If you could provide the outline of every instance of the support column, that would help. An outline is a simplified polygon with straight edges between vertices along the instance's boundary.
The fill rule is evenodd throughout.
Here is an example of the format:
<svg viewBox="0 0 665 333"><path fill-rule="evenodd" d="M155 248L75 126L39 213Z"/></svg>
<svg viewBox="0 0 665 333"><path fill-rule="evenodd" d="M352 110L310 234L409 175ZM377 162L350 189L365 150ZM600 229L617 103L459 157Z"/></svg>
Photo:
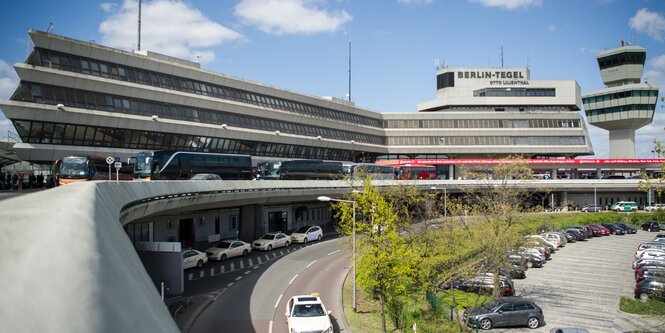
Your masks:
<svg viewBox="0 0 665 333"><path fill-rule="evenodd" d="M600 168L599 168L597 169L596 170L596 178L598 179L602 179L602 172Z"/></svg>
<svg viewBox="0 0 665 333"><path fill-rule="evenodd" d="M239 236L242 240L249 241L256 239L265 233L264 226L263 227L262 205L245 205L240 207L240 215Z"/></svg>
<svg viewBox="0 0 665 333"><path fill-rule="evenodd" d="M561 199L562 207L562 211L566 212L568 211L567 198L567 193L568 192L564 191L561 193L562 197L562 201Z"/></svg>
<svg viewBox="0 0 665 333"><path fill-rule="evenodd" d="M449 175L448 179L453 179L453 181L456 177L455 176L455 167L452 163L450 166L449 164Z"/></svg>

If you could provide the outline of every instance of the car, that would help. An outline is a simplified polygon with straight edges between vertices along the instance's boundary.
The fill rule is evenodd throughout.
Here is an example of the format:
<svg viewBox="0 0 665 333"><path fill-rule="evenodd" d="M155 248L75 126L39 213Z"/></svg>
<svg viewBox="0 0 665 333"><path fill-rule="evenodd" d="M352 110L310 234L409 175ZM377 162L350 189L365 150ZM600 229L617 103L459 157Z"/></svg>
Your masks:
<svg viewBox="0 0 665 333"><path fill-rule="evenodd" d="M660 226L657 222L651 221L647 221L641 225L641 228L646 231L652 232L653 231L660 231Z"/></svg>
<svg viewBox="0 0 665 333"><path fill-rule="evenodd" d="M659 203L652 203L652 204L645 207L645 211L649 211L660 210L665 209L665 204Z"/></svg>
<svg viewBox="0 0 665 333"><path fill-rule="evenodd" d="M566 229L565 232L573 237L576 241L580 241L588 239L585 233L579 229L569 228L570 229Z"/></svg>
<svg viewBox="0 0 665 333"><path fill-rule="evenodd" d="M638 209L637 203L633 201L619 201L611 206L611 210L613 210L617 212L626 212L637 211Z"/></svg>
<svg viewBox="0 0 665 333"><path fill-rule="evenodd" d="M638 282L645 279L646 278L660 278L665 279L665 267L658 267L646 266L643 268L647 268L648 269L643 269L635 276L636 282Z"/></svg>
<svg viewBox="0 0 665 333"><path fill-rule="evenodd" d="M256 250L265 250L270 251L275 248L280 247L288 247L291 242L291 237L283 233L279 232L266 233L266 234L260 238L252 242L252 248Z"/></svg>
<svg viewBox="0 0 665 333"><path fill-rule="evenodd" d="M312 295L299 295L291 297L287 303L285 314L287 320L288 332L295 333L314 332L329 333L333 333L333 326L330 317L332 311L328 311L316 293Z"/></svg>
<svg viewBox="0 0 665 333"><path fill-rule="evenodd" d="M203 173L199 173L201 174L196 174L191 177L190 180L222 180L222 179L219 175L215 174Z"/></svg>
<svg viewBox="0 0 665 333"><path fill-rule="evenodd" d="M297 243L307 243L310 241L318 240L319 242L323 237L323 232L321 227L314 225L310 226L305 226L300 228L295 231L290 235L292 242Z"/></svg>
<svg viewBox="0 0 665 333"><path fill-rule="evenodd" d="M616 225L624 229L627 235L628 234L635 234L637 231L637 229L628 225L624 223L616 223Z"/></svg>
<svg viewBox="0 0 665 333"><path fill-rule="evenodd" d="M597 204L587 204L581 208L581 211L584 212L602 212L603 209L601 205Z"/></svg>
<svg viewBox="0 0 665 333"><path fill-rule="evenodd" d="M545 324L545 321L542 309L533 301L527 299L517 298L498 298L492 300L486 304L479 307L475 307L465 310L463 315L464 321L468 320L469 326L478 327L484 330L488 330L493 327L506 326L520 326L524 325L532 329L537 328Z"/></svg>
<svg viewBox="0 0 665 333"><path fill-rule="evenodd" d="M181 254L183 262L183 269L186 269L194 267L201 268L204 264L208 262L208 258L205 253L194 249L187 249L182 251L181 250Z"/></svg>
<svg viewBox="0 0 665 333"><path fill-rule="evenodd" d="M643 259L645 260L641 260L636 263L635 272L635 276L639 275L641 273L646 270L652 270L657 268L661 268L665 269L665 261L663 260L651 259Z"/></svg>
<svg viewBox="0 0 665 333"><path fill-rule="evenodd" d="M251 244L238 240L223 240L214 246L209 248L205 250L207 257L211 260L216 260L218 261L223 260L237 256L245 256L250 253L252 249Z"/></svg>
<svg viewBox="0 0 665 333"><path fill-rule="evenodd" d="M656 235L655 238L656 239L661 238L665 239L665 233L660 233Z"/></svg>
<svg viewBox="0 0 665 333"><path fill-rule="evenodd" d="M625 235L626 233L626 231L622 228L615 224L605 223L606 224L601 224L601 225L609 230L611 234L618 235Z"/></svg>
<svg viewBox="0 0 665 333"><path fill-rule="evenodd" d="M610 230L602 225L600 224L587 224L588 226L593 227L600 229L602 236L607 236L611 234Z"/></svg>
<svg viewBox="0 0 665 333"><path fill-rule="evenodd" d="M489 295L493 294L494 286L494 278L492 273L486 273L467 280L456 286L452 287L466 292L470 292ZM500 294L503 296L513 296L515 292L514 284L511 278L500 275L499 282L501 290Z"/></svg>
<svg viewBox="0 0 665 333"><path fill-rule="evenodd" d="M574 226L569 229L574 229L579 231L583 233L586 237L587 239L590 238L594 237L593 232L589 227L585 226Z"/></svg>
<svg viewBox="0 0 665 333"><path fill-rule="evenodd" d="M665 301L665 279L656 277L657 278L646 278L636 283L634 290L635 299L636 297L643 301L646 301L652 298Z"/></svg>

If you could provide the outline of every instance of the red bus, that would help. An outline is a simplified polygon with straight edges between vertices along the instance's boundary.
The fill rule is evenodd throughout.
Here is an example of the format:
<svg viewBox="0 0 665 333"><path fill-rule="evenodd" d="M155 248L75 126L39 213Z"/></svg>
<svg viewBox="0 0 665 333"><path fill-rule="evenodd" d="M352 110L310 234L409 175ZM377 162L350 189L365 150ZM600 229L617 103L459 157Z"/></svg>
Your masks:
<svg viewBox="0 0 665 333"><path fill-rule="evenodd" d="M418 180L416 179L430 180L437 179L436 172L436 167L427 165L400 165L395 167L396 179L401 180Z"/></svg>

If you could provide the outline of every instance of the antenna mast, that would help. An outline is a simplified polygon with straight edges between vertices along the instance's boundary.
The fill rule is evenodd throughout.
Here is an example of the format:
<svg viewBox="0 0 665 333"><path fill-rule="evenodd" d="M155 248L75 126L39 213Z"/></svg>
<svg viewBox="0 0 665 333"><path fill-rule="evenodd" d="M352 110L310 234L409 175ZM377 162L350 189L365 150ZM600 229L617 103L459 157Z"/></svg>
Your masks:
<svg viewBox="0 0 665 333"><path fill-rule="evenodd" d="M351 43L349 40L349 47L348 66L348 100L350 103L351 99Z"/></svg>
<svg viewBox="0 0 665 333"><path fill-rule="evenodd" d="M138 51L142 50L141 49L141 16L142 0L139 0L138 5L139 5L138 8Z"/></svg>
<svg viewBox="0 0 665 333"><path fill-rule="evenodd" d="M503 69L504 65L504 60L503 49L503 45L500 46L500 52L501 66Z"/></svg>

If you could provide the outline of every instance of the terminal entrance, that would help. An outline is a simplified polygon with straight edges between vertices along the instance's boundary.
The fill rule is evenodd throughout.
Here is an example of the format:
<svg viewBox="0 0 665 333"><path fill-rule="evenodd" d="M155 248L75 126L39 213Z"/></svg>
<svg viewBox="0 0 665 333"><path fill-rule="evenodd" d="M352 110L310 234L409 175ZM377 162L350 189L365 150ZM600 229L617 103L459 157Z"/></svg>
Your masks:
<svg viewBox="0 0 665 333"><path fill-rule="evenodd" d="M195 231L194 230L194 222L193 218L188 218L184 219L179 219L179 238L181 245L183 249L187 248L191 248L194 242Z"/></svg>

